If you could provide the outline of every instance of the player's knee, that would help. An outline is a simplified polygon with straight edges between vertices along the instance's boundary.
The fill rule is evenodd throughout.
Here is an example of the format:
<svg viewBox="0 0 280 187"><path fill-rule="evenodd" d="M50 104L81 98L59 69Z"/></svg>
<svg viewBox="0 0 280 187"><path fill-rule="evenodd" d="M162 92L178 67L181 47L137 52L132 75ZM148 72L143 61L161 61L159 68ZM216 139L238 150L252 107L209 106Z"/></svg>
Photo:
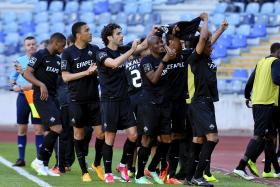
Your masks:
<svg viewBox="0 0 280 187"><path fill-rule="evenodd" d="M51 130L59 134L62 132L62 126L60 125L56 125L49 128L51 129Z"/></svg>
<svg viewBox="0 0 280 187"><path fill-rule="evenodd" d="M34 128L34 134L37 135L43 135L43 129L42 125L35 125Z"/></svg>
<svg viewBox="0 0 280 187"><path fill-rule="evenodd" d="M27 125L18 125L18 135L22 136L27 134Z"/></svg>

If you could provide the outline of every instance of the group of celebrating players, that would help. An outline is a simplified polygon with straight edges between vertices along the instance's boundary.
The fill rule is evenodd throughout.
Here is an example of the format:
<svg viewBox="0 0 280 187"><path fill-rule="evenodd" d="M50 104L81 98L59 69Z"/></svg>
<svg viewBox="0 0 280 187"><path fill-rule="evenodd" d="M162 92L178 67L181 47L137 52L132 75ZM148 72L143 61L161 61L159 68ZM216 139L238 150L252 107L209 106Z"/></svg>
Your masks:
<svg viewBox="0 0 280 187"><path fill-rule="evenodd" d="M100 49L97 45L90 44L92 36L89 26L84 22L75 22L72 27L72 43L65 48L67 38L61 33L52 34L46 47L32 54L29 59L27 67L17 67L17 71L28 81L32 84L34 105L44 126L44 137L41 145L38 149L37 157L31 164L32 168L40 175L58 176L69 169L74 160L67 162L69 151L68 146L73 142L78 162L81 169L83 182L91 182L91 178L85 158L88 152L88 146L93 128L96 136L95 147L95 160L91 166L97 174L99 178L107 183L114 183L116 178L112 173L113 144L118 130L124 130L128 136L124 143L122 156L117 168L122 182L129 182L133 176L136 184L150 184L154 182L160 184L182 184L179 180L184 179L184 185L214 186L210 182L217 181L210 171L210 165L211 155L218 141L218 135L213 102L219 101L217 86L216 66L211 59L212 46L229 25L225 20L213 35L208 29L208 14L203 12L200 16L188 22L179 22L165 26L155 26L146 38L123 45L123 35L118 24L110 23L102 29L101 36L106 48ZM55 147L57 147L57 170L48 169L48 163ZM17 88L19 93L32 88ZM176 175L176 169L180 161L180 171ZM145 168L150 156L151 160L146 170ZM104 171L101 165L103 157ZM59 138L59 145L55 144Z"/></svg>

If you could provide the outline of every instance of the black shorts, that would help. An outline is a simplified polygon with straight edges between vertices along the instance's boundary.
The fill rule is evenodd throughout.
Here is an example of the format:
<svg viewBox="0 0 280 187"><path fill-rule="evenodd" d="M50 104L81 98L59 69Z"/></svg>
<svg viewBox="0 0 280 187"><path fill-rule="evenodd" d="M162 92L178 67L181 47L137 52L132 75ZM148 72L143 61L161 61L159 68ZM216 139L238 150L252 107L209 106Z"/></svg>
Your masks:
<svg viewBox="0 0 280 187"><path fill-rule="evenodd" d="M69 107L70 118L71 124L72 125L77 128L81 128L85 126L96 126L101 125L101 121L100 106L99 102L89 101L91 102L85 103L70 102Z"/></svg>
<svg viewBox="0 0 280 187"><path fill-rule="evenodd" d="M189 116L191 124L192 124L193 134L194 137L200 136L204 136L210 133L218 133L217 128L215 116L215 111L213 102L206 101L202 100L194 100L189 106Z"/></svg>
<svg viewBox="0 0 280 187"><path fill-rule="evenodd" d="M49 95L47 100L45 101L43 101L39 98L35 96L34 99L34 104L39 114L43 124L47 126L43 127L46 129L54 125L61 125L61 116L58 103L55 97Z"/></svg>
<svg viewBox="0 0 280 187"><path fill-rule="evenodd" d="M278 106L274 106L273 109L273 122L275 126L275 127L278 131L279 134L280 132L280 107Z"/></svg>
<svg viewBox="0 0 280 187"><path fill-rule="evenodd" d="M193 131L189 115L189 104L187 103L185 103L185 115L186 127L185 134L186 138L192 138L193 136Z"/></svg>
<svg viewBox="0 0 280 187"><path fill-rule="evenodd" d="M141 107L140 107L143 102L142 101L142 94L143 93L139 92L134 93L136 94L130 95L131 110L135 116L136 118L137 127L137 131L138 135L142 135L144 133L142 132L143 126L143 118L142 116Z"/></svg>
<svg viewBox="0 0 280 187"><path fill-rule="evenodd" d="M186 125L186 121L185 117L186 115L186 107L185 100L180 100L178 101L172 101L171 106L171 123L172 133L185 134L187 126Z"/></svg>
<svg viewBox="0 0 280 187"><path fill-rule="evenodd" d="M273 119L274 115L273 116L274 111L274 107L271 105L253 105L253 116L255 125L254 126L254 135L256 136L275 135L276 135L276 129L275 124Z"/></svg>
<svg viewBox="0 0 280 187"><path fill-rule="evenodd" d="M169 135L171 132L171 121L170 110L171 108L170 104L161 105L148 103L146 103L141 105L141 110L143 114L143 134L146 135L152 136L161 135Z"/></svg>
<svg viewBox="0 0 280 187"><path fill-rule="evenodd" d="M116 101L101 101L101 115L103 131L113 132L117 132L117 130L121 130L136 126L136 118L132 111L131 110L130 101L131 100L127 99L126 100Z"/></svg>
<svg viewBox="0 0 280 187"><path fill-rule="evenodd" d="M34 124L40 124L42 123L40 119L39 118L35 118L32 116L31 109L24 94L23 93L19 93L17 99L16 103L17 109L17 124L26 124L26 126L29 122L29 116L31 116L31 123Z"/></svg>

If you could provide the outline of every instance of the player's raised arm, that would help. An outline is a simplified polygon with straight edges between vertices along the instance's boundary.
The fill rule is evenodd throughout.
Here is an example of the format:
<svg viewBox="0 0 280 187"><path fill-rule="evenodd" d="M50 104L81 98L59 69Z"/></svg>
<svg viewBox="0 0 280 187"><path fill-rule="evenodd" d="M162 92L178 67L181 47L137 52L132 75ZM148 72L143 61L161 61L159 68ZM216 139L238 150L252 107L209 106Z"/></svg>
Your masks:
<svg viewBox="0 0 280 187"><path fill-rule="evenodd" d="M206 13L202 13L200 16L200 17L204 22L200 32L200 37L198 43L196 47L196 51L198 54L202 54L209 34L208 33L208 14Z"/></svg>
<svg viewBox="0 0 280 187"><path fill-rule="evenodd" d="M211 45L214 45L215 43L222 34L228 27L229 24L228 23L226 20L223 20L220 26L215 32L212 37L211 41Z"/></svg>

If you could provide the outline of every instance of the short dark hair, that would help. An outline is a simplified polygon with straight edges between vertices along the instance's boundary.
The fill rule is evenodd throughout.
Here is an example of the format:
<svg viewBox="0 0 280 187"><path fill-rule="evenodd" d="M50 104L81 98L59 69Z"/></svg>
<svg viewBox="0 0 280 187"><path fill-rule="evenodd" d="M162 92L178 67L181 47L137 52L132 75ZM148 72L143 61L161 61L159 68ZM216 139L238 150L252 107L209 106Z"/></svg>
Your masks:
<svg viewBox="0 0 280 187"><path fill-rule="evenodd" d="M61 33L57 32L55 34L54 32L51 36L49 41L50 41L51 44L54 40L63 41L63 40L66 41L66 37Z"/></svg>
<svg viewBox="0 0 280 187"><path fill-rule="evenodd" d="M45 39L47 40L43 40L39 43L42 44L43 44L47 46L49 43L49 39Z"/></svg>
<svg viewBox="0 0 280 187"><path fill-rule="evenodd" d="M72 35L74 38L75 40L76 38L76 34L80 32L81 31L81 27L84 25L88 25L86 24L88 23L80 21L75 23L72 25Z"/></svg>
<svg viewBox="0 0 280 187"><path fill-rule="evenodd" d="M280 43L273 43L270 48L270 50L271 54L276 52L276 51L280 49Z"/></svg>
<svg viewBox="0 0 280 187"><path fill-rule="evenodd" d="M107 46L109 42L110 41L106 38L109 36L112 36L113 34L113 32L114 30L119 28L120 30L121 28L121 26L115 23L109 23L108 25L104 26L104 27L101 32L101 36L103 43L104 41L105 46Z"/></svg>
<svg viewBox="0 0 280 187"><path fill-rule="evenodd" d="M33 36L28 36L24 38L24 41L29 40L35 40L35 37Z"/></svg>

